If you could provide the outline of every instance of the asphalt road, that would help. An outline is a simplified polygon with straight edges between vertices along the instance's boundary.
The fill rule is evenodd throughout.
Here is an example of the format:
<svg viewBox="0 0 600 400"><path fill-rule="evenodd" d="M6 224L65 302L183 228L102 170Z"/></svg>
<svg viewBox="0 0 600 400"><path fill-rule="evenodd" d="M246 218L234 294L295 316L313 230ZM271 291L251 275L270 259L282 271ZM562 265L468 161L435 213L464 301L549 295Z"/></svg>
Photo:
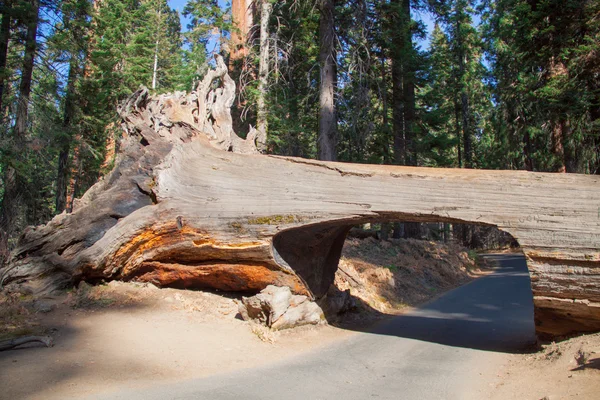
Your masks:
<svg viewBox="0 0 600 400"><path fill-rule="evenodd" d="M458 399L477 398L475 391L481 371L500 361L503 353L517 352L526 348L535 341L532 296L524 258L519 255L498 255L499 266L494 273L454 290L435 300L406 314L380 324L369 332L362 333L318 352L304 357L258 369L244 370L197 380L102 395L99 399L162 399L344 399Z"/></svg>

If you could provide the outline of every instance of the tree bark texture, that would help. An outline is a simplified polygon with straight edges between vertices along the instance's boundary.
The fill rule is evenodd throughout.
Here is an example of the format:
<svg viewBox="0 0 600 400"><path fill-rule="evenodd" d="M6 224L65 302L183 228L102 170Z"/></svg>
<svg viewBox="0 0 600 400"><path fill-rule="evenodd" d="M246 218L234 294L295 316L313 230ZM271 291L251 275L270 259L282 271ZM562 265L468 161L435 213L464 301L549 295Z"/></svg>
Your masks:
<svg viewBox="0 0 600 400"><path fill-rule="evenodd" d="M269 71L269 56L270 52L269 48L268 27L272 9L272 3L268 0L262 0L261 4L260 25L260 47L259 70L257 109L257 128L258 132L257 139L257 143L258 149L262 152L266 151L267 143L267 130L268 132L267 117L266 99Z"/></svg>
<svg viewBox="0 0 600 400"><path fill-rule="evenodd" d="M254 0L232 0L231 6L232 12L232 18L235 30L232 32L231 39L230 68L232 67L235 61L242 59L248 55L248 36L253 23L253 14Z"/></svg>
<svg viewBox="0 0 600 400"><path fill-rule="evenodd" d="M346 235L352 226L364 223L393 221L463 223L496 226L518 240L526 256L531 276L537 332L548 336L600 329L600 176L592 175L535 173L526 171L495 171L350 164L257 154L254 142L216 136L223 131L222 111L231 105L231 98L222 94L230 89L226 76L213 71L212 77L222 85L216 88L208 78L192 94L150 96L147 90L138 90L119 110L125 130L114 169L74 203L73 212L60 214L46 225L26 229L12 257L6 281L43 294L83 281L117 280L150 282L158 286L256 292L271 284L290 287L294 293L318 298L324 295L332 283Z"/></svg>
<svg viewBox="0 0 600 400"><path fill-rule="evenodd" d="M334 0L321 0L320 7L320 15L319 38L320 44L319 61L320 69L319 108L319 127L317 148L318 150L318 158L321 160L334 161L336 158L337 134L337 116L335 104L335 94L337 83L337 67L335 43L334 6Z"/></svg>

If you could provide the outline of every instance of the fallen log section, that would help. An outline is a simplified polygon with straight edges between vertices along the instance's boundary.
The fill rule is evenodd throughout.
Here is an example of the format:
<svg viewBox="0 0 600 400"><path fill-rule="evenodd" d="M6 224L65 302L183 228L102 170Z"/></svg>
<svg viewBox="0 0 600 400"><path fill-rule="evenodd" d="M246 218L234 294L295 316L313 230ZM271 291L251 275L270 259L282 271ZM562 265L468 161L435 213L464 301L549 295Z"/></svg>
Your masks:
<svg viewBox="0 0 600 400"><path fill-rule="evenodd" d="M73 213L58 215L46 225L26 229L13 256L6 282L20 282L37 292L47 292L82 281L115 280L152 282L156 285L185 288L210 288L233 291L259 291L269 285L289 286L295 294L322 297L332 282L347 231L355 224L380 221L450 222L492 225L513 235L526 255L532 282L537 332L546 335L561 335L575 332L600 330L600 177L571 174L549 174L532 172L443 169L335 163L258 154L254 142L256 130L243 139L234 134L230 111L235 87L222 60L217 59L217 69L209 73L194 92L155 96L140 88L120 109L124 131L114 169L76 202Z"/></svg>

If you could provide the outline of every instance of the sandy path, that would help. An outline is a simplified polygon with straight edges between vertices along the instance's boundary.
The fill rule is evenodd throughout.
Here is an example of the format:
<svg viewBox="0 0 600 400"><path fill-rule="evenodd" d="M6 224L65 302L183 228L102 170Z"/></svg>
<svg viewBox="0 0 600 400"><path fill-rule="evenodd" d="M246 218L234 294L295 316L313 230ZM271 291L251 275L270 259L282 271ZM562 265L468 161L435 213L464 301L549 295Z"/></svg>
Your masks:
<svg viewBox="0 0 600 400"><path fill-rule="evenodd" d="M1 399L55 399L76 398L124 386L131 388L159 381L165 382L203 377L211 374L258 366L292 357L351 336L352 332L328 326L306 327L276 334L274 343L263 342L251 329L248 323L235 319L234 301L213 295L192 293L196 296L215 296L203 304L212 303L216 308L207 314L183 306L188 299L168 297L155 304L120 306L98 309L70 309L66 304L43 317L42 323L55 329L53 334L56 343L53 348L30 348L0 353L0 365ZM161 291L163 297L170 292Z"/></svg>

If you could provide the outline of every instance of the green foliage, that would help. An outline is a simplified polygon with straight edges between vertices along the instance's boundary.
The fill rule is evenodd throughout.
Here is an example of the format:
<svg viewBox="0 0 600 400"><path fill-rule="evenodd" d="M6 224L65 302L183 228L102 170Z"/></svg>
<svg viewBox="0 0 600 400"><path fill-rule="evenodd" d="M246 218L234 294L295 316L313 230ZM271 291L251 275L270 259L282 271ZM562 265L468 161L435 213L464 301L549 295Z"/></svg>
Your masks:
<svg viewBox="0 0 600 400"><path fill-rule="evenodd" d="M276 154L312 158L316 158L316 138L317 128L319 71L317 58L319 49L315 34L318 30L319 16L318 10L308 3L279 2L273 9L272 18L279 22L275 38L280 60L276 71L272 74L267 100L268 108L269 150Z"/></svg>
<svg viewBox="0 0 600 400"><path fill-rule="evenodd" d="M392 272L397 272L399 269L399 267L395 265L385 265L384 267Z"/></svg>
<svg viewBox="0 0 600 400"><path fill-rule="evenodd" d="M184 9L183 15L191 19L187 27L188 31L184 35L185 42L188 48L183 51L182 67L180 77L182 81L184 89L190 90L207 70L207 51L214 53L219 51L227 41L232 28L230 14L229 10L224 10L219 7L217 0L189 0ZM213 38L212 49L206 49Z"/></svg>
<svg viewBox="0 0 600 400"><path fill-rule="evenodd" d="M549 0L533 3L520 0L499 0L494 2L487 2L484 15L486 42L493 68L496 107L493 120L497 142L505 148L504 153L509 155L506 164L516 168L524 168L542 171L554 171L564 169L569 172L597 173L599 166L599 151L598 106L600 97L597 74L600 69L598 54L600 27L597 16L600 9L599 2L570 0L565 1Z"/></svg>

